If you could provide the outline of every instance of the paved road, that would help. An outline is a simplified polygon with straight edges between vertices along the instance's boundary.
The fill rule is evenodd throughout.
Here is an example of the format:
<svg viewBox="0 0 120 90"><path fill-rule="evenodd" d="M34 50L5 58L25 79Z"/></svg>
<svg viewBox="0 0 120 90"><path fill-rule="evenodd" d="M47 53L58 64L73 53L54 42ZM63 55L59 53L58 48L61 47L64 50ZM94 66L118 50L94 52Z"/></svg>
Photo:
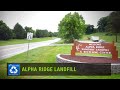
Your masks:
<svg viewBox="0 0 120 90"><path fill-rule="evenodd" d="M7 58L8 58L17 54L24 52L28 50L28 43L23 43L25 44L20 44L10 45L4 46L0 46L0 60ZM45 41L32 43L29 44L29 50L33 49L38 47L47 46L51 44L59 41L60 39L61 38L57 38L57 39Z"/></svg>

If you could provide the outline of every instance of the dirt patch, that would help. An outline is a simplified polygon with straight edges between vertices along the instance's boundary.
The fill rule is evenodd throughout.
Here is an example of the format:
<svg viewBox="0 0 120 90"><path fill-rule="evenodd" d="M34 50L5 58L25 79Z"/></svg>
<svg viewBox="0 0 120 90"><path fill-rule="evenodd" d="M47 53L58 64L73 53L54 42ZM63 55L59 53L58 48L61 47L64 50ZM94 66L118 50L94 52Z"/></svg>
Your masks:
<svg viewBox="0 0 120 90"><path fill-rule="evenodd" d="M98 57L84 56L76 56L72 57L71 55L60 55L61 57L67 59L81 62L94 63L120 63L120 58L117 60L112 60L111 58L105 57Z"/></svg>

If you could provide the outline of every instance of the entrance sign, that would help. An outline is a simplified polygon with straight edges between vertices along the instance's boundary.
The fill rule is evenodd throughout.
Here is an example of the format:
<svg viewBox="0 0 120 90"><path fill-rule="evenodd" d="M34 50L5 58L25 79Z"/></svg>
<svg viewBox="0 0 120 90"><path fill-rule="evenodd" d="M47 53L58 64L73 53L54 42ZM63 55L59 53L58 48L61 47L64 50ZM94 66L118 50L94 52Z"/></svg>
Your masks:
<svg viewBox="0 0 120 90"><path fill-rule="evenodd" d="M118 60L118 51L116 50L116 46L114 46L114 42L110 43L106 42L102 43L98 42L88 42L90 43L84 42L74 41L74 45L72 46L71 55L71 56L75 56L76 51L77 52L82 53L89 53L104 54L112 54L112 60Z"/></svg>
<svg viewBox="0 0 120 90"><path fill-rule="evenodd" d="M27 40L32 40L33 36L33 33L29 32L27 34Z"/></svg>

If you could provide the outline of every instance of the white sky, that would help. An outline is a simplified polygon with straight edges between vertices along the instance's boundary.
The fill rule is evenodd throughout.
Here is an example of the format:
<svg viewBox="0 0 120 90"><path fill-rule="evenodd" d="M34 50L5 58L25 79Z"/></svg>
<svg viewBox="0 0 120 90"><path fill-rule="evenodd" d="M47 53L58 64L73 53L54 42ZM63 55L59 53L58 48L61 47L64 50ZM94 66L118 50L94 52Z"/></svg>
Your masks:
<svg viewBox="0 0 120 90"><path fill-rule="evenodd" d="M12 30L14 26L17 22L20 24L24 27L26 26L31 27L35 30L38 29L47 29L49 31L56 32L58 29L58 25L60 21L61 21L64 16L70 12L74 12L76 11L4 11L0 11L0 20L3 20ZM90 24L95 26L96 27L97 27L97 23L100 18L108 15L113 11L77 11L76 12L80 12L78 13L83 16L84 19L86 24Z"/></svg>

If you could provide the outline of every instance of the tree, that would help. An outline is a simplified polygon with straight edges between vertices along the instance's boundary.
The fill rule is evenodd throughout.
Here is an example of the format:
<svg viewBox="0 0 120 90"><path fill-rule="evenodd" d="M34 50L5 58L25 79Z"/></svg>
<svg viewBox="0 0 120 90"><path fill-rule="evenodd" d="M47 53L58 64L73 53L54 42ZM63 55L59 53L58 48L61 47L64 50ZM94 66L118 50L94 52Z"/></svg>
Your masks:
<svg viewBox="0 0 120 90"><path fill-rule="evenodd" d="M58 37L58 32L54 32L53 35L54 37Z"/></svg>
<svg viewBox="0 0 120 90"><path fill-rule="evenodd" d="M95 27L93 33L97 33L98 31L97 27L96 29Z"/></svg>
<svg viewBox="0 0 120 90"><path fill-rule="evenodd" d="M18 23L14 26L14 30L13 31L15 35L15 38L19 39L23 39L26 38L26 33L24 28L23 30L23 27Z"/></svg>
<svg viewBox="0 0 120 90"><path fill-rule="evenodd" d="M110 25L112 29L111 30L114 34L115 32L116 38L116 43L117 41L117 34L120 33L120 11L116 11L112 12L109 16L109 27Z"/></svg>
<svg viewBox="0 0 120 90"><path fill-rule="evenodd" d="M67 43L72 42L73 42L75 38L76 39L80 39L83 35L85 32L85 22L82 16L83 15L80 15L76 12L72 13L74 14L69 13L66 15L65 16L60 22L58 25L59 36L63 39L66 41L64 42L69 42Z"/></svg>
<svg viewBox="0 0 120 90"><path fill-rule="evenodd" d="M37 38L44 37L48 37L48 34L49 36L48 30L41 30L37 29L36 32L36 36Z"/></svg>
<svg viewBox="0 0 120 90"><path fill-rule="evenodd" d="M98 27L98 31L101 32L106 32L107 29L106 28L108 24L109 20L108 22L109 18L109 16L104 17L100 18L97 25Z"/></svg>
<svg viewBox="0 0 120 90"><path fill-rule="evenodd" d="M48 37L49 33L48 34L48 30L44 29L46 30L42 30L43 36L44 37Z"/></svg>
<svg viewBox="0 0 120 90"><path fill-rule="evenodd" d="M47 32L50 34L47 36L52 37L53 35L53 33L51 32Z"/></svg>
<svg viewBox="0 0 120 90"><path fill-rule="evenodd" d="M86 25L86 32L84 33L88 34L92 34L94 31L94 25Z"/></svg>
<svg viewBox="0 0 120 90"><path fill-rule="evenodd" d="M33 37L37 37L36 36L35 30L32 29L32 27L28 27L26 26L25 28L26 32L26 36L28 31L29 32L33 33Z"/></svg>
<svg viewBox="0 0 120 90"><path fill-rule="evenodd" d="M41 32L38 28L36 31L36 37L39 38L41 37Z"/></svg>
<svg viewBox="0 0 120 90"><path fill-rule="evenodd" d="M8 40L12 38L13 34L11 29L1 20L0 23L0 40Z"/></svg>

